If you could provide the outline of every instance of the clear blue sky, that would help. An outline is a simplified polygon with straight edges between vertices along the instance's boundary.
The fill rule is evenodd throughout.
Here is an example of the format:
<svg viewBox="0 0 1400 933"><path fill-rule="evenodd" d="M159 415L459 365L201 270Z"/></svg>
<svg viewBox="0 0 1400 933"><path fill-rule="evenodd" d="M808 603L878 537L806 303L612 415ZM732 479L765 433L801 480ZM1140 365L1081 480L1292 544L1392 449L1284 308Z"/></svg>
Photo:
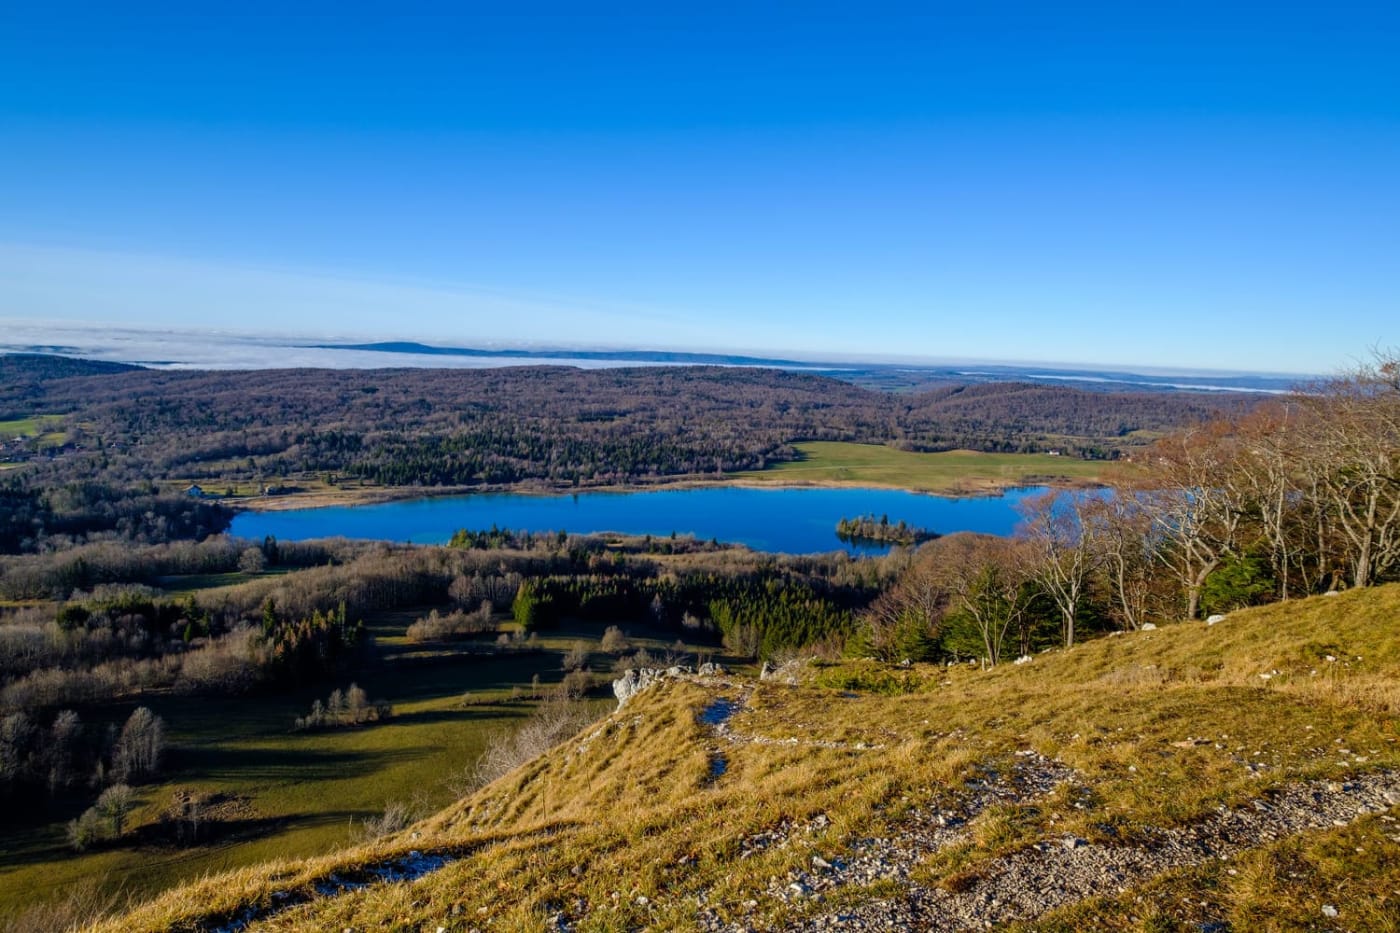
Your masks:
<svg viewBox="0 0 1400 933"><path fill-rule="evenodd" d="M1400 338L1400 3L921 3L355 4L70 4L59 1L0 6L0 317L493 342L729 348L841 355L889 354L1313 372L1330 370Z"/></svg>

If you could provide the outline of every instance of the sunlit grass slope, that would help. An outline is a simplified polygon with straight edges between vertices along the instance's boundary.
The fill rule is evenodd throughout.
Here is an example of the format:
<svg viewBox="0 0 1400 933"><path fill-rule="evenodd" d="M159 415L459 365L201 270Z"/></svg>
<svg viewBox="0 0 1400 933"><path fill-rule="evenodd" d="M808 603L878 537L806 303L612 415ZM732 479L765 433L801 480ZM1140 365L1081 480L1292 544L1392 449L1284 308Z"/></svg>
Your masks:
<svg viewBox="0 0 1400 933"><path fill-rule="evenodd" d="M778 463L765 470L736 474L745 481L781 483L802 483L889 487L943 493L983 493L1017 485L1064 481L1091 482L1099 479L1109 464L1046 454L1001 454L962 450L931 453L904 452L886 446L837 442L813 442L794 445L802 454L802 460Z"/></svg>
<svg viewBox="0 0 1400 933"><path fill-rule="evenodd" d="M270 914L254 929L415 929L542 929L557 911L566 911L584 929L692 929L702 908L748 928L768 927L896 891L888 885L840 890L824 900L783 901L770 893L818 856L829 861L849 856L863 840L893 830L911 809L950 800L986 765L1008 769L1019 753L1038 752L1076 770L1078 778L1046 798L996 806L973 822L966 842L923 858L912 877L917 883L953 886L999 857L1069 833L1096 844L1152 838L1151 829L1181 826L1285 785L1400 767L1400 585L1235 613L1215 626L1193 623L1116 636L997 669L879 666L870 661L807 667L798 685L728 679L670 682L642 694L610 718L392 840L315 861L264 866L190 885L107 925L110 930L194 929L199 923L311 889L317 880L411 850L451 853L459 860L414 882L371 886ZM1133 880L1120 898L1079 903L1038 919L1037 928L1160 930L1223 923L1234 929L1310 929L1322 921L1321 907L1344 901L1348 929L1393 929L1400 912L1400 834L1394 809L1343 826L1282 837L1229 860ZM697 717L717 696L742 701L729 726L739 741L726 741ZM786 834L789 844L755 848L751 841L773 831ZM722 753L729 768L714 778L711 762Z"/></svg>

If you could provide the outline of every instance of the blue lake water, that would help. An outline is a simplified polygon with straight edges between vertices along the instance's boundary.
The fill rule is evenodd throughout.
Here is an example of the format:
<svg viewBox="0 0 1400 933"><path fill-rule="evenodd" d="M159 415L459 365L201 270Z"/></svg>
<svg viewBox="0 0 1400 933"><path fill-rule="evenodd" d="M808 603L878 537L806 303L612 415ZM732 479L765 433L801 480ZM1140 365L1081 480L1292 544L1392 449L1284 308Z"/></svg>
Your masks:
<svg viewBox="0 0 1400 933"><path fill-rule="evenodd" d="M335 536L425 544L444 544L457 529L484 530L493 526L531 532L562 531L582 534L607 531L661 537L675 533L744 544L756 550L802 554L841 550L861 554L884 553L885 547L844 544L834 532L840 518L874 514L943 534L964 531L1009 535L1019 521L1016 504L1045 490L1041 487L1015 489L998 496L953 498L885 489L708 487L623 493L595 492L558 496L494 493L428 498L371 505L241 513L233 521L230 534L255 540L270 535L282 540L302 540Z"/></svg>

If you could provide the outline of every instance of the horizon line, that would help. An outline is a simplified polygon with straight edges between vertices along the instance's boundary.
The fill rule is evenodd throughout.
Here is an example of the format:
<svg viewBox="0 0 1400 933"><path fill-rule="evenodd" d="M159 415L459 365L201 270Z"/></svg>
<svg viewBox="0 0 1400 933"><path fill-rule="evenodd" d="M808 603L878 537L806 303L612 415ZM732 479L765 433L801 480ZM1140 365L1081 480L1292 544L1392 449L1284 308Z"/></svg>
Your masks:
<svg viewBox="0 0 1400 933"><path fill-rule="evenodd" d="M795 364L813 368L841 368L867 366L884 368L949 369L983 367L1122 374L1155 377L1199 376L1209 378L1247 377L1303 380L1325 378L1325 373L1293 371L1135 364L1126 362L1102 363L1063 360L873 353L841 354L775 348L708 345L629 344L605 342L554 343L549 341L454 338L441 335L368 333L315 333L225 328L163 328L105 321L65 321L56 323L21 317L0 316L0 320L52 332L85 334L90 340L105 331L110 335L139 335L168 342L172 338L217 343L221 341L296 349L316 349L419 356L491 357L523 354L522 366L533 357L567 358L584 354L678 355L743 358L749 365ZM71 356L99 350L99 346L83 347L28 341L0 344L0 353L32 353ZM101 351L104 359L135 364L170 365L171 361L141 359L114 346ZM970 371L956 374L994 376L1000 373ZM423 348L397 351L383 345ZM205 369L215 367L186 363L190 368Z"/></svg>

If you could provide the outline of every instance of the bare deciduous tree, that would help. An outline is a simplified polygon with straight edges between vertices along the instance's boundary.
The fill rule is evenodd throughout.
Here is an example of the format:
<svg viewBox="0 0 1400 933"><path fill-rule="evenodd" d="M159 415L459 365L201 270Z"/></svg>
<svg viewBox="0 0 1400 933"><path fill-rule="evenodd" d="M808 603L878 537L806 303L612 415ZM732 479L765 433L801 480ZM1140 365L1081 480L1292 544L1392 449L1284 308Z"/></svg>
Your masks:
<svg viewBox="0 0 1400 933"><path fill-rule="evenodd" d="M930 564L949 600L948 611L962 613L971 621L982 643L985 662L993 666L1001 660L1008 635L1022 623L1030 607L1031 595L1031 562L1024 542L981 534L959 533L939 539L928 546Z"/></svg>
<svg viewBox="0 0 1400 933"><path fill-rule="evenodd" d="M239 558L238 565L240 572L251 575L262 573L266 566L266 557L262 549L258 547L249 547L242 552Z"/></svg>
<svg viewBox="0 0 1400 933"><path fill-rule="evenodd" d="M152 777L158 773L165 743L165 732L163 720L146 707L138 707L131 715L126 722L114 747L112 756L113 772L117 780L124 782Z"/></svg>
<svg viewBox="0 0 1400 933"><path fill-rule="evenodd" d="M1109 596L1110 612L1123 630L1136 630L1146 621L1152 601L1154 565L1157 550L1153 520L1141 504L1139 491L1127 484L1119 484L1110 496L1096 497L1086 502L1083 511L1084 520L1094 527L1092 541L1097 553L1094 563L1103 589Z"/></svg>
<svg viewBox="0 0 1400 933"><path fill-rule="evenodd" d="M920 646L932 645L938 638L950 598L948 583L940 568L939 548L936 543L924 548L896 579L893 585L880 595L861 616L862 629L870 651L884 660L899 660L914 655Z"/></svg>
<svg viewBox="0 0 1400 933"><path fill-rule="evenodd" d="M1244 513L1230 471L1229 426L1221 422L1176 433L1160 440L1149 451L1151 474L1150 486L1139 498L1163 540L1157 554L1181 587L1185 602L1185 618L1192 619L1199 614L1200 596L1207 579L1226 557L1234 553Z"/></svg>
<svg viewBox="0 0 1400 933"><path fill-rule="evenodd" d="M1400 562L1400 357L1378 353L1374 364L1364 365L1319 387L1318 391L1299 396L1299 403L1308 415L1307 429L1310 439L1305 460L1327 505L1326 519L1342 545L1352 586L1366 586Z"/></svg>
<svg viewBox="0 0 1400 933"><path fill-rule="evenodd" d="M1094 523L1086 520L1088 496L1051 491L1029 500L1022 507L1024 522L1019 534L1027 544L1031 564L1030 571L1041 588L1053 601L1060 613L1062 641L1066 648L1074 645L1076 617L1098 554L1094 546L1093 537L1097 529Z"/></svg>

